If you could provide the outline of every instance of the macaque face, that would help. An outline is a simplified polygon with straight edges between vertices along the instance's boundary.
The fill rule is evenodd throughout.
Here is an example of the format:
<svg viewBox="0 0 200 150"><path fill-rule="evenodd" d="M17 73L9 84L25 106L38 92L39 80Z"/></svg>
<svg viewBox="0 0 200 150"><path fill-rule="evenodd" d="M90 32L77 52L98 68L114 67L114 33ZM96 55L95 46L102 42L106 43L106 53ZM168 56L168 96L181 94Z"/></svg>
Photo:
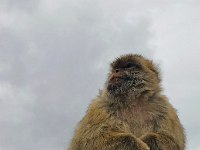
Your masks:
<svg viewBox="0 0 200 150"><path fill-rule="evenodd" d="M153 89L159 82L159 78L158 73L152 62L138 55L124 55L119 58L118 58L112 63L111 64L111 71L108 78L107 83L107 91L111 94L115 96L120 96L126 95L133 94L137 95L148 90L153 90Z"/></svg>

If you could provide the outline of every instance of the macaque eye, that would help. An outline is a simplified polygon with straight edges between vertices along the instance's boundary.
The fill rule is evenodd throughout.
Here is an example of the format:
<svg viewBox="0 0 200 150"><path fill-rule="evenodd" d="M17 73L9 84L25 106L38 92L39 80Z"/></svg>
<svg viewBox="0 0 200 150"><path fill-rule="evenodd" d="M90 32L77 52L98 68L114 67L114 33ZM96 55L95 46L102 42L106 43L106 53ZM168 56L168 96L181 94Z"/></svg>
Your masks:
<svg viewBox="0 0 200 150"><path fill-rule="evenodd" d="M140 68L140 65L130 62L126 64L125 67L126 68L133 68L137 69Z"/></svg>
<svg viewBox="0 0 200 150"><path fill-rule="evenodd" d="M117 73L121 70L118 69L115 69L114 72Z"/></svg>
<svg viewBox="0 0 200 150"><path fill-rule="evenodd" d="M125 67L126 68L130 68L136 66L132 63L127 63Z"/></svg>

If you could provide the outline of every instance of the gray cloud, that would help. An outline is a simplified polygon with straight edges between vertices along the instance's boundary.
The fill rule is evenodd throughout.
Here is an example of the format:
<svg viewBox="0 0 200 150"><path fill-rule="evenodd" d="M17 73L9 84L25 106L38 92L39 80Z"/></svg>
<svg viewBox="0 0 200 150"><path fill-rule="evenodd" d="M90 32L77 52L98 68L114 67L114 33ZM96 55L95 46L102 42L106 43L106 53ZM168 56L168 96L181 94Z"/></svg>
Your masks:
<svg viewBox="0 0 200 150"><path fill-rule="evenodd" d="M26 6L19 3L15 5L15 9L7 3L8 7L13 9L5 9L4 14L10 14L6 16L12 18L11 23L5 25L0 29L1 41L1 86L2 90L1 99L2 104L1 115L1 148L6 150L9 149L40 149L44 150L65 149L74 129L74 126L84 113L88 104L91 100L98 93L98 89L102 87L107 73L108 62L120 53L124 53L127 48L129 52L138 52L142 50L144 54L151 55L152 53L148 45L148 39L152 36L149 30L149 19L125 20L122 16L112 18L115 14L109 14L110 12L102 6L96 6L92 10L90 1L84 3L80 1L80 4L67 2L62 6L58 6L58 10L51 9L50 6L34 4L40 6L28 14L24 14L29 10L22 8ZM47 11L41 10L48 7ZM139 50L132 51L137 48Z"/></svg>
<svg viewBox="0 0 200 150"><path fill-rule="evenodd" d="M123 1L111 1L107 2L97 1L64 1L60 0L30 1L22 1L12 2L3 0L1 5L0 26L0 91L0 149L9 150L23 150L27 149L50 150L58 150L65 149L70 139L76 124L84 114L90 101L97 95L99 89L103 87L104 81L106 77L110 61L121 54L128 53L140 53L150 58L154 58L159 54L161 60L164 64L168 63L164 56L168 55L172 62L175 62L170 53L156 51L152 49L164 48L165 44L161 45L154 43L161 42L156 36L159 36L162 29L156 26L162 18L157 13L164 9L171 8L180 4L178 3L173 4L167 1L163 3L152 3L148 5L144 5L144 1L140 1L131 2L127 0ZM174 78L170 76L171 70L175 71L178 66L174 65L172 66L162 66L169 71L162 75L169 77L164 80L164 84L170 97L181 98L173 91L179 88L180 83L183 79L187 80L186 74L174 82ZM185 109L184 104L192 107L188 101L184 100L182 107L179 107L179 102L171 101L181 110L180 115L187 127L196 129L198 127L184 121L191 117L192 109L188 110L188 116L184 113ZM189 130L188 134L196 142L198 138L198 134L193 130ZM194 91L198 89L198 85L195 82L199 75L197 72L192 81L194 86ZM192 143L190 148L198 149L198 144ZM157 22L153 15L157 15L159 20ZM195 124L200 125L199 120ZM161 34L159 38L164 39Z"/></svg>

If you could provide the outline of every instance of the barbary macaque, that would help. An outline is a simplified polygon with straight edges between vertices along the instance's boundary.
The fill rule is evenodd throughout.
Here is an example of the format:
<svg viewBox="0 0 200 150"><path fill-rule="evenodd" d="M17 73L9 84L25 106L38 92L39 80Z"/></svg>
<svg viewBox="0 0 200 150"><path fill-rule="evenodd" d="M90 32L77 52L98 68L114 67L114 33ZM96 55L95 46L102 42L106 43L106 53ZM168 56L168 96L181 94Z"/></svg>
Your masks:
<svg viewBox="0 0 200 150"><path fill-rule="evenodd" d="M115 60L111 64L111 69L104 87L98 96L93 100L88 109L86 114L80 122L77 127L68 150L185 150L185 139L184 130L180 122L175 110L166 97L162 95L160 83L161 79L159 71L156 65L151 61L140 55L129 54L127 55L123 55Z"/></svg>

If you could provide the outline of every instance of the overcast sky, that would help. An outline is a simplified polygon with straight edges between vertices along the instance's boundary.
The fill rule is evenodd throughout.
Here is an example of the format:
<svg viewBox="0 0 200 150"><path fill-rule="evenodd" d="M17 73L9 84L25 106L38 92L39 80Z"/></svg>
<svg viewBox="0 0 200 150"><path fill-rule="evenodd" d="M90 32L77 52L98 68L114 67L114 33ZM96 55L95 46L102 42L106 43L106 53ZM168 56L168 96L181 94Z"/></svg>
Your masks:
<svg viewBox="0 0 200 150"><path fill-rule="evenodd" d="M75 126L85 113L87 107L90 102L98 93L99 89L103 87L108 71L109 64L113 59L121 54L132 53L139 53L153 60L161 66L163 80L162 84L164 92L169 98L170 102L177 108L180 119L186 130L187 136L187 150L200 150L200 76L200 47L199 43L200 35L200 0L140 0L0 0L0 150L65 150L72 136Z"/></svg>

